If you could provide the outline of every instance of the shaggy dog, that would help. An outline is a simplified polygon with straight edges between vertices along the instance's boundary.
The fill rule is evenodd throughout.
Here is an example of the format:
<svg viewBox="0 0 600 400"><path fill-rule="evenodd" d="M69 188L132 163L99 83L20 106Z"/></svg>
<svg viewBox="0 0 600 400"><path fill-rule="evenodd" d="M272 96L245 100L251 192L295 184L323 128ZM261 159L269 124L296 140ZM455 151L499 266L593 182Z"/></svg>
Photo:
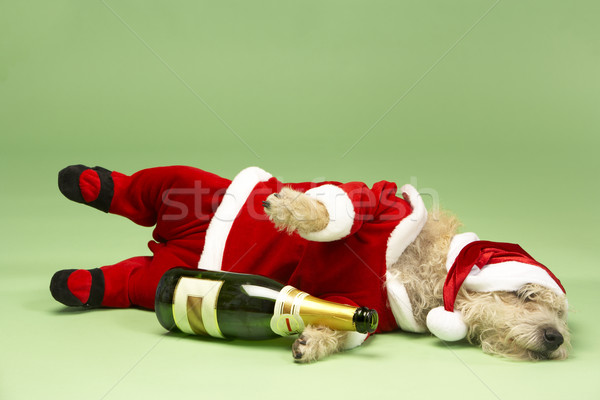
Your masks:
<svg viewBox="0 0 600 400"><path fill-rule="evenodd" d="M519 291L476 292L461 288L456 299L456 308L461 311L468 328L467 338L470 343L480 345L486 353L524 360L565 359L570 348L570 336L567 324L567 301L565 296L559 296L546 287L534 284L526 284ZM443 304L443 286L447 272L445 265L451 241L456 234L460 223L455 217L444 212L428 217L426 224L414 242L410 244L393 266L396 278L402 282L406 289L412 305L415 318L419 324L425 326L428 313ZM278 228L287 232L300 231L317 231L327 224L328 217L326 208L316 200L290 189L284 189L281 193L271 195L266 204L266 212ZM343 349L348 332L334 331L327 328L308 326L292 346L295 358L305 362L314 361Z"/></svg>
<svg viewBox="0 0 600 400"><path fill-rule="evenodd" d="M528 360L566 359L570 346L567 325L567 301L559 281L548 271L517 246L517 256L533 269L534 279L476 289L466 275L476 265L483 271L494 271L490 266L470 263L453 293L448 289L457 278L451 275L473 244L482 243L474 234L456 234L459 224L456 218L444 213L427 216L418 192L408 184L403 189L402 197L396 197L396 185L382 180L370 188L358 182L343 184L335 182L283 184L261 169L252 167L242 171L232 181L195 168L178 166L146 169L129 176L101 168L73 165L59 172L59 188L68 199L126 217L139 225L156 226L149 246L154 256L135 257L112 265L90 270L74 269L58 271L52 278L50 289L55 299L68 306L154 308L154 296L159 279L170 268L179 267L217 269L265 275L331 301L376 308L380 314L380 331L400 329L418 332L430 331L445 340L458 340L465 337L488 353ZM336 352L359 346L367 336L309 324L293 344L293 358L299 362L311 362ZM455 325L436 319L437 311ZM409 312L396 310L400 303L407 305ZM406 296L399 301L391 300L398 292ZM458 248L455 241L467 238Z"/></svg>

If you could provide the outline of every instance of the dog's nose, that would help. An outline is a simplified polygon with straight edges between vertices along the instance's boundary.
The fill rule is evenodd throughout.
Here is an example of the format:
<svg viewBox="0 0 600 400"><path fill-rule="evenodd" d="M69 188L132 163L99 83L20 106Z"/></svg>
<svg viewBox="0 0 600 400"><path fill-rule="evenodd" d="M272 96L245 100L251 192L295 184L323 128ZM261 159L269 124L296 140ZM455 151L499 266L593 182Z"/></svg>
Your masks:
<svg viewBox="0 0 600 400"><path fill-rule="evenodd" d="M562 334L553 328L545 328L543 337L544 341L544 345L548 351L556 350L559 346L563 344L564 340Z"/></svg>

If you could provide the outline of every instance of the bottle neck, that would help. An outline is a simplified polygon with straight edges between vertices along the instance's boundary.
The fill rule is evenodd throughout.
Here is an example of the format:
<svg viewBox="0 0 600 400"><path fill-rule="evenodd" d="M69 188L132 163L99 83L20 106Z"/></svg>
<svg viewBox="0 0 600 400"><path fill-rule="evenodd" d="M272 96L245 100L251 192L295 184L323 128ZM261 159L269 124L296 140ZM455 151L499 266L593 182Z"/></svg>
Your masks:
<svg viewBox="0 0 600 400"><path fill-rule="evenodd" d="M276 301L272 325L272 330L281 335L289 335L298 333L307 325L324 325L336 330L349 331L358 331L362 333L369 333L375 330L378 322L376 311L365 308L360 308L327 301L310 295L291 286L286 286L281 291Z"/></svg>

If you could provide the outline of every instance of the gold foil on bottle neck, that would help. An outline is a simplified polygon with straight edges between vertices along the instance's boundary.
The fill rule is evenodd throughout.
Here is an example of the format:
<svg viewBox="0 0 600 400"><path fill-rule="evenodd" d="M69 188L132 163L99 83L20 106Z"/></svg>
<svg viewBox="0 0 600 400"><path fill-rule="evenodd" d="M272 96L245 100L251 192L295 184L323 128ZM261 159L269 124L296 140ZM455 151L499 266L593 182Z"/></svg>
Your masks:
<svg viewBox="0 0 600 400"><path fill-rule="evenodd" d="M286 286L282 291L275 308L275 314L286 314L298 316L303 320L305 325L321 325L329 327L336 330L355 331L356 327L353 321L353 318L356 311L356 307L330 302L310 295L291 286Z"/></svg>

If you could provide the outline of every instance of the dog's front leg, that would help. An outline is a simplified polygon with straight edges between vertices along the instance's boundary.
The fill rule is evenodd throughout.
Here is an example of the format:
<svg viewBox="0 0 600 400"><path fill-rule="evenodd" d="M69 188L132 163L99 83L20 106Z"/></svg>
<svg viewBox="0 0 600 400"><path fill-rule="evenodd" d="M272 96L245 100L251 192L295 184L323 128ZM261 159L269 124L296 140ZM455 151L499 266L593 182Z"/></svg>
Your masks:
<svg viewBox="0 0 600 400"><path fill-rule="evenodd" d="M328 225L329 221L329 215L325 206L322 202L307 195L287 187L284 187L280 192L270 195L263 204L266 212L277 228L291 233L295 231L302 235L320 231Z"/></svg>
<svg viewBox="0 0 600 400"><path fill-rule="evenodd" d="M367 335L356 332L339 331L323 326L318 326L308 325L292 346L292 353L294 358L297 362L306 363L315 361L332 354L359 346L365 339Z"/></svg>

